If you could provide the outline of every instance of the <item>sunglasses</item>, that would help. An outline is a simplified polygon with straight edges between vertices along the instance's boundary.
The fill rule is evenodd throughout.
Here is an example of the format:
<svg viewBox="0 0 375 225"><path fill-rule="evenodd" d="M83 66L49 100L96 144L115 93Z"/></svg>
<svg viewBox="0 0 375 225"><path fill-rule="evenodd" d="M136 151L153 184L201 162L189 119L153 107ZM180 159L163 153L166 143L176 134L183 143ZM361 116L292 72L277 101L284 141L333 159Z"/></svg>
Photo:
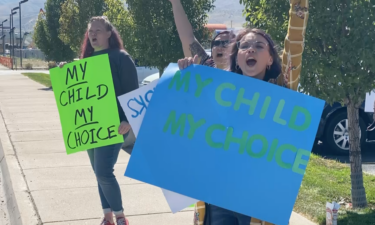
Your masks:
<svg viewBox="0 0 375 225"><path fill-rule="evenodd" d="M220 47L218 46L227 47L229 44L229 40L224 41L216 40L214 41L213 42L213 47Z"/></svg>

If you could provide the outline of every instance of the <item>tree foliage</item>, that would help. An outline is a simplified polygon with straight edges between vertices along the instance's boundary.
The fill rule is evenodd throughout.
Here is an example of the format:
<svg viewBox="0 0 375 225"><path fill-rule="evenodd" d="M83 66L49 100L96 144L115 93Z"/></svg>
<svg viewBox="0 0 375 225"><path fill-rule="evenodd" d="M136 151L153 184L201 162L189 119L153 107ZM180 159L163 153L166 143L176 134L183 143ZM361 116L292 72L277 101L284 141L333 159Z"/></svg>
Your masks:
<svg viewBox="0 0 375 225"><path fill-rule="evenodd" d="M39 14L37 22L35 26L34 39L36 44L42 51L46 56L48 60L58 61L70 61L74 59L75 53L71 50L69 45L63 43L58 36L59 22L61 11L60 7L64 0L48 0L45 4L45 15L42 13Z"/></svg>
<svg viewBox="0 0 375 225"><path fill-rule="evenodd" d="M350 146L350 155L352 174L352 198L354 207L361 207L366 204L358 204L365 199L363 186L359 137L358 109L363 102L367 93L375 89L375 56L374 52L375 30L375 5L368 0L334 0L326 1L310 0L308 25L306 33L305 50L303 56L302 69L300 83L303 91L317 97L325 100L329 103L337 102L346 103L348 111ZM247 20L249 24L266 30L281 46L285 36L288 22L288 12L290 7L288 1L270 0L239 0L245 4Z"/></svg>
<svg viewBox="0 0 375 225"><path fill-rule="evenodd" d="M136 56L140 63L140 64L148 66L156 66L161 73L169 63L177 60L183 57L183 53L181 44L174 21L171 3L167 0L127 0L129 10L134 22L134 32L136 51ZM200 42L204 42L208 37L205 27L204 27L207 21L207 13L214 7L213 4L214 0L181 0L186 12L186 13L195 31L195 35Z"/></svg>
<svg viewBox="0 0 375 225"><path fill-rule="evenodd" d="M70 45L72 50L79 53L80 47L90 18L94 16L101 16L107 8L104 0L67 0L62 4L61 9L62 13L59 20L60 24L59 35L60 39L65 43Z"/></svg>
<svg viewBox="0 0 375 225"><path fill-rule="evenodd" d="M132 57L136 57L136 51L134 33L135 28L134 27L134 23L132 18L130 14L126 8L124 6L125 2L121 0L105 0L107 7L107 11L103 13L105 14L111 22L116 28L121 36L126 50Z"/></svg>
<svg viewBox="0 0 375 225"><path fill-rule="evenodd" d="M373 53L375 48L374 42L375 38L374 16L375 8L368 0L348 0L344 1L340 0L324 1L310 0L308 28L307 26L305 49L303 57L303 67L301 77L301 85L304 91L312 95L323 99L330 103L337 102L343 102L346 97L350 95L354 98L357 104L361 104L365 97L365 94L374 88L375 68L374 60L375 56ZM240 0L246 5L246 18L250 25L264 29L282 46L285 37L288 24L288 17L289 5L287 1L267 0Z"/></svg>
<svg viewBox="0 0 375 225"><path fill-rule="evenodd" d="M43 14L39 14L38 16L38 20L36 22L34 29L33 39L36 45L45 55L47 60L51 59L50 58L50 48L51 48L49 39L48 34L45 17L44 18Z"/></svg>
<svg viewBox="0 0 375 225"><path fill-rule="evenodd" d="M63 61L72 61L76 55L71 49L69 44L64 44L61 40L58 35L59 24L59 20L61 13L61 5L66 0L47 0L45 4L46 18L46 23L51 45L50 51L51 59L58 62Z"/></svg>

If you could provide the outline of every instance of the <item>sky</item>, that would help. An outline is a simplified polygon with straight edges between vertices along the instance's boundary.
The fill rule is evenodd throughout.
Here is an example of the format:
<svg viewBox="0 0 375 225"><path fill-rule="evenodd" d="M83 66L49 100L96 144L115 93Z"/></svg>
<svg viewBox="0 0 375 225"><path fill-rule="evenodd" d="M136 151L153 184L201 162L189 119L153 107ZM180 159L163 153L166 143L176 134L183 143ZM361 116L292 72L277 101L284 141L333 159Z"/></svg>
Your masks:
<svg viewBox="0 0 375 225"><path fill-rule="evenodd" d="M216 9L209 14L209 23L224 23L230 28L231 24L231 20L234 28L241 27L245 20L242 15L242 11L244 7L239 2L239 0L215 0ZM44 8L45 0L30 0L22 5L22 30L28 30L32 29L34 25L38 15L40 8ZM9 19L10 10L18 5L19 0L0 0L0 22L8 18L8 21L3 26L9 26ZM19 21L19 16L17 13L14 17L14 22L16 26L16 23L18 28Z"/></svg>

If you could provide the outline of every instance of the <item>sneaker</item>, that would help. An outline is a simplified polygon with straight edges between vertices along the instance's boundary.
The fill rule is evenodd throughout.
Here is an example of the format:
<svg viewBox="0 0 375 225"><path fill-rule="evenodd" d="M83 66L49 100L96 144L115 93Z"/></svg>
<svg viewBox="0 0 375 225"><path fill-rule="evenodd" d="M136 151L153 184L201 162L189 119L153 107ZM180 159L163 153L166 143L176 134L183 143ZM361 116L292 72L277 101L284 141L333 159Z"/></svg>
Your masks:
<svg viewBox="0 0 375 225"><path fill-rule="evenodd" d="M120 217L116 219L117 221L117 225L129 225L129 223L127 219L123 217Z"/></svg>
<svg viewBox="0 0 375 225"><path fill-rule="evenodd" d="M102 223L101 221L100 225L116 225L114 223L110 223L110 221L109 221L104 218L103 217Z"/></svg>

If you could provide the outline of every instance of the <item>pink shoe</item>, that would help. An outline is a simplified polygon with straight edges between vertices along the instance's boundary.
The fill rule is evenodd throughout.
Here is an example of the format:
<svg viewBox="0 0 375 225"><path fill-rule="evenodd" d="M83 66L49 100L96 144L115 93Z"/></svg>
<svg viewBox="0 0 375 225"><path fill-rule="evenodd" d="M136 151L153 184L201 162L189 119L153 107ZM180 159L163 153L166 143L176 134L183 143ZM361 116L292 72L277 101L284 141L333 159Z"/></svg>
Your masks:
<svg viewBox="0 0 375 225"><path fill-rule="evenodd" d="M124 217L120 217L116 219L117 221L117 225L129 225L129 221L125 218Z"/></svg>
<svg viewBox="0 0 375 225"><path fill-rule="evenodd" d="M109 221L104 218L103 217L102 223L101 221L100 225L116 225L114 223L110 223L110 221Z"/></svg>

